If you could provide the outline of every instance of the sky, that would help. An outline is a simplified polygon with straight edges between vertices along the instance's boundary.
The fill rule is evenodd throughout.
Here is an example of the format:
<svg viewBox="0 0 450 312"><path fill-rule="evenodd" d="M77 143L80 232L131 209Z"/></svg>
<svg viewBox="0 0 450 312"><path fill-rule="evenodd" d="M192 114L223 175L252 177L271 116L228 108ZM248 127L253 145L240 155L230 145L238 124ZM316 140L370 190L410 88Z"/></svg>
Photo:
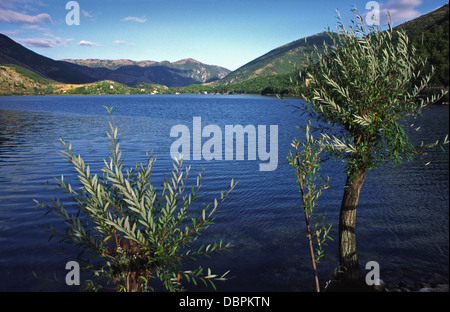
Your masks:
<svg viewBox="0 0 450 312"><path fill-rule="evenodd" d="M217 65L234 70L275 48L304 37L336 27L338 9L345 23L349 24L352 17L351 9L356 8L364 18L379 9L381 26L388 24L384 12L389 11L394 26L437 9L449 2L441 0L387 0L379 1L341 0L330 1L316 0L140 0L80 0L76 1L56 0L0 0L0 32L35 52L53 59L121 59L162 61L166 60L172 62L187 58L192 58L207 64Z"/></svg>

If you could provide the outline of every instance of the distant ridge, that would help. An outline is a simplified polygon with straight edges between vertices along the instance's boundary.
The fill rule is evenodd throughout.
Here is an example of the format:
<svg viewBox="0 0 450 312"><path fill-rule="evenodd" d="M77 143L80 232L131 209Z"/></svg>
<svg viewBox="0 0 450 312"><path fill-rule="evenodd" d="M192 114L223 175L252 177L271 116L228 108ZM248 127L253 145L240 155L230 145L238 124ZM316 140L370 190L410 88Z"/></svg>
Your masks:
<svg viewBox="0 0 450 312"><path fill-rule="evenodd" d="M223 67L212 65L208 65L191 58L187 58L174 62L164 61L158 62L150 60L139 61L135 61L127 59L112 60L96 59L64 59L61 61L69 62L75 64L92 68L104 68L104 69L124 71L124 69L120 70L122 67L129 66L137 66L142 68L135 68L136 73L132 74L129 67L126 71L132 76L145 76L147 71L148 78L152 76L152 70L148 71L148 67L155 67L157 66L170 68L174 70L181 70L180 75L193 80L188 82L192 84L203 83L221 79L231 72L231 71ZM153 81L145 81L145 78L139 79L139 82L154 83L161 83L156 77L152 77ZM159 73L159 70L154 69Z"/></svg>
<svg viewBox="0 0 450 312"><path fill-rule="evenodd" d="M202 64L202 63L194 59L190 58L186 58L178 61L172 63L178 65L182 64L185 64L189 62L192 63Z"/></svg>
<svg viewBox="0 0 450 312"><path fill-rule="evenodd" d="M144 67L152 65L156 63L156 61L134 61L127 59L110 60L106 59L62 59L61 61L67 62L83 66L94 68L105 68L115 70L121 67L135 65L139 66Z"/></svg>
<svg viewBox="0 0 450 312"><path fill-rule="evenodd" d="M26 48L3 34L0 34L0 65L6 65L10 64L17 65L32 71L45 78L59 82L76 84L91 83L97 81L110 80L122 83L128 86L133 86L143 83L164 85L168 87L180 87L214 81L225 77L230 71L222 67L213 65L207 65L193 59L186 59L173 63L165 61L161 62L147 61L137 62L129 60L65 60L57 61L38 54Z"/></svg>

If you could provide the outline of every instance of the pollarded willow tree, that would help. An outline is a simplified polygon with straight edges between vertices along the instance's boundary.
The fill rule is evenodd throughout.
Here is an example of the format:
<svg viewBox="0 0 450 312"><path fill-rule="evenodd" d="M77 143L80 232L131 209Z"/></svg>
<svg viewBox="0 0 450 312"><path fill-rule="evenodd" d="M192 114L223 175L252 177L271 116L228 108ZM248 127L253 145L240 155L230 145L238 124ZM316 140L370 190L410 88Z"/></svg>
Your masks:
<svg viewBox="0 0 450 312"><path fill-rule="evenodd" d="M408 37L404 32L394 30L390 27L383 32L378 26L366 26L358 12L354 10L354 19L349 27L345 27L339 15L337 32L328 32L335 43L331 46L324 44L322 50L315 47L313 51L305 54L306 61L299 76L306 83L307 87L298 88L298 93L305 101L308 113L323 125L322 132L328 140L328 150L335 156L343 160L347 177L341 205L339 223L339 258L342 281L348 282L361 281L362 273L357 257L355 232L356 212L361 190L368 171L384 161L391 161L395 164L410 159L418 152L409 139L406 130L406 118L419 116L422 110L437 99L426 99L420 96L421 91L425 89L434 72L424 74L425 62L408 43Z"/></svg>

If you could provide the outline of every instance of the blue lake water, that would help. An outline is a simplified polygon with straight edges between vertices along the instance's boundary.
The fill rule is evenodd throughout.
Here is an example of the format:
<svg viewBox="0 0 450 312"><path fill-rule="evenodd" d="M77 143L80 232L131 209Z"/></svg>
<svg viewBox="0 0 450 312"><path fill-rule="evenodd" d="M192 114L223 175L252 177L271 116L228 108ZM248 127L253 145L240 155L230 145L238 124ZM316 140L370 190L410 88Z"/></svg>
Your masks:
<svg viewBox="0 0 450 312"><path fill-rule="evenodd" d="M203 189L206 201L220 195L220 190L226 190L232 178L240 182L217 215L215 222L201 238L205 242L222 239L234 245L230 252L201 261L202 265L219 274L231 269L232 280L217 284L218 291L310 291L314 289L304 224L294 172L285 161L292 138L304 136L296 127L307 122L292 107L275 98L256 96L180 95L159 96L60 96L38 97L0 97L0 291L72 291L77 289L64 283L65 263L76 259L76 253L69 245L62 249L39 227L45 224L57 224L58 220L35 207L33 200L46 201L53 195L59 195L53 190L44 188L43 184L62 174L69 176L72 168L61 158L59 138L72 143L74 153L79 154L98 172L108 154L106 132L109 120L104 106L114 106L114 121L118 127L126 168L146 160L146 152L152 152L157 159L152 181L157 186L172 165L169 148L176 139L169 136L174 125L185 125L192 130L193 117L201 117L202 126L217 125L223 130L226 125L266 125L268 137L270 125L278 125L278 168L272 171L259 171L260 160L239 160L185 161L192 169L193 176L205 168ZM449 252L449 155L436 148L422 160L405 163L394 169L389 163L369 172L362 191L357 213L357 244L361 266L370 261L378 261L382 279L387 282L426 280L436 273L448 278ZM325 258L317 267L323 285L338 264L337 227L340 202L345 179L342 164L330 159L324 164L322 173L331 177L331 189L321 197L319 208L326 209L329 222L334 224L332 235L335 239L325 250ZM414 142L441 140L449 130L449 106L431 106L415 124L422 127L422 131L410 133ZM33 272L53 279L54 274L59 281L44 284L44 280L34 277ZM195 286L187 285L188 290L196 290ZM291 103L298 104L298 100L290 99Z"/></svg>

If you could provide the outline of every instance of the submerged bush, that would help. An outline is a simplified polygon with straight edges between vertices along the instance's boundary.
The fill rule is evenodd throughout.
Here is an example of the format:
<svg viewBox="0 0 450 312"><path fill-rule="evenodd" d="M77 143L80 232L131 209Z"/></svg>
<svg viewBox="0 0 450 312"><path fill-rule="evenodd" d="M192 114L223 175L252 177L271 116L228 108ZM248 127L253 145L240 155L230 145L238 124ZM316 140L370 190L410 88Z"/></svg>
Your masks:
<svg viewBox="0 0 450 312"><path fill-rule="evenodd" d="M188 187L187 182L191 167L184 167L182 158L174 161L173 169L159 190L150 181L155 158L149 157L146 164L138 164L133 168L124 171L118 136L118 128L114 126L112 118L112 109L108 108L110 119L108 134L110 142L108 146L110 150L109 160L104 159L104 166L101 170L101 175L93 174L80 155L74 156L71 145L60 139L64 150L61 156L75 168L80 188L76 188L64 181L64 176L56 180L56 187L70 196L77 210L75 214L69 214L59 199L52 198L48 205L34 201L40 206L63 220L65 232L58 231L52 225L46 228L55 236L63 237L61 242L75 243L82 251L89 251L89 256L102 259L101 264L94 265L87 259L82 260L93 273L94 278L84 283L87 288L93 290L104 288L119 291L145 291L154 290L152 280L158 278L168 291L182 291L182 280L195 283L200 281L215 288L214 281L225 280L226 273L221 276L213 275L209 269L205 270L200 266L191 270L185 270L183 264L204 256L223 251L230 247L229 243L216 242L206 245L202 245L196 250L191 249L191 245L213 222L213 216L236 185L232 180L227 192L222 192L219 200L215 199L212 205L203 204L198 208L199 191L202 183L202 173L197 176L196 184Z"/></svg>

